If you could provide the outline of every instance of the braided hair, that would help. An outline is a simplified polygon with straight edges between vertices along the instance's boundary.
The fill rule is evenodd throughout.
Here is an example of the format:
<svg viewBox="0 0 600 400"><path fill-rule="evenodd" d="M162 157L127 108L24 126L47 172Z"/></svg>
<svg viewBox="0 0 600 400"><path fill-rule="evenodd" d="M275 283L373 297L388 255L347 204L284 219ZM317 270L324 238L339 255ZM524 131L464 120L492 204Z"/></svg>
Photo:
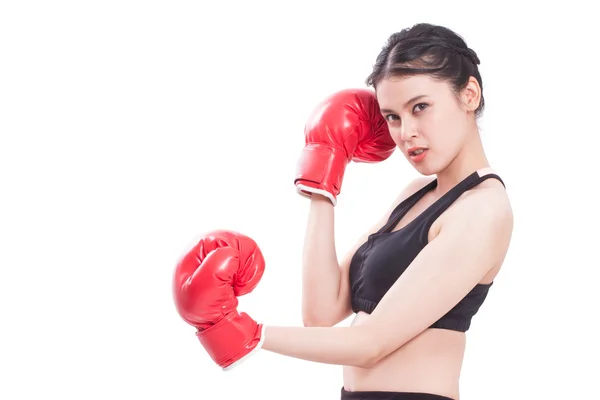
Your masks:
<svg viewBox="0 0 600 400"><path fill-rule="evenodd" d="M441 26L425 23L420 23L392 34L377 57L371 73L366 80L366 85L376 87L378 82L386 78L394 76L407 76L421 74L426 74L449 82L456 92L460 92L468 83L470 77L473 76L478 82L482 91L480 103L475 113L478 117L483 111L484 106L483 85L478 66L480 61L475 51L468 47L463 38L448 28Z"/></svg>

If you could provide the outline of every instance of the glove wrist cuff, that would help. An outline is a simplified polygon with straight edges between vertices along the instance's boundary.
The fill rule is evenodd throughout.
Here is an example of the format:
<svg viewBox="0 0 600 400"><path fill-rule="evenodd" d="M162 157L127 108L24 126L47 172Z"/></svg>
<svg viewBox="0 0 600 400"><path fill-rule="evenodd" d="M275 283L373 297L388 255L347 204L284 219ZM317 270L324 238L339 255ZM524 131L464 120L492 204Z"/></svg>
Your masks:
<svg viewBox="0 0 600 400"><path fill-rule="evenodd" d="M309 143L303 149L298 162L295 183L299 193L308 196L312 193L322 194L330 199L334 205L341 190L342 183L345 170L348 163L348 158L346 152L342 149L315 143Z"/></svg>
<svg viewBox="0 0 600 400"><path fill-rule="evenodd" d="M214 362L222 368L226 368L247 355L262 344L262 325L260 325L245 313L232 312L206 330L199 330L195 333L200 342Z"/></svg>

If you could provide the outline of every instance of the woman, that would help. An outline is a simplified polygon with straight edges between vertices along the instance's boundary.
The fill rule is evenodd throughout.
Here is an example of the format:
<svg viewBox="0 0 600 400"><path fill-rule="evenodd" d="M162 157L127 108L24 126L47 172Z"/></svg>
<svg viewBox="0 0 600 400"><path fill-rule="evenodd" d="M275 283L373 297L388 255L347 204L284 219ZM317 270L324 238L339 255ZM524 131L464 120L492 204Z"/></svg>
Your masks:
<svg viewBox="0 0 600 400"><path fill-rule="evenodd" d="M500 269L508 249L513 227L511 206L500 177L493 172L485 156L476 121L484 106L478 56L451 29L420 23L391 36L382 51L367 82L375 88L376 102L357 94L351 103L328 103L316 116L318 126L333 115L339 129L327 125L323 138L307 137L307 148L299 164L298 189L311 197L303 260L303 308L305 327L281 327L259 325L246 314L237 312L237 297L252 290L262 275L265 262L255 243L241 234L219 231L207 236L178 264L174 284L177 308L185 320L198 328L197 336L218 366L231 367L259 348L300 359L345 366L341 399L382 400L459 399L459 379L465 348L465 334ZM378 222L358 240L339 263L334 243L334 208L340 188L348 150L356 160L380 161L389 156L388 138L423 177L408 183ZM366 124L375 104L383 127ZM356 316L350 327L332 327L355 312ZM341 117L355 120L355 125L341 121ZM313 132L310 123L306 132Z"/></svg>
<svg viewBox="0 0 600 400"><path fill-rule="evenodd" d="M314 361L344 365L343 399L458 399L460 373L465 347L465 333L488 291L505 258L512 233L512 211L503 183L490 167L483 149L476 121L485 106L477 56L456 33L441 26L419 24L391 36L379 56L367 83L374 86L378 102L394 142L417 171L426 176L409 183L381 219L357 243L338 265L334 241L334 205L329 196L312 193L304 253L303 312L306 327L324 327L308 332L286 328L266 327L263 349ZM336 331L344 328L327 329L353 314L357 314L351 325L364 330Z"/></svg>

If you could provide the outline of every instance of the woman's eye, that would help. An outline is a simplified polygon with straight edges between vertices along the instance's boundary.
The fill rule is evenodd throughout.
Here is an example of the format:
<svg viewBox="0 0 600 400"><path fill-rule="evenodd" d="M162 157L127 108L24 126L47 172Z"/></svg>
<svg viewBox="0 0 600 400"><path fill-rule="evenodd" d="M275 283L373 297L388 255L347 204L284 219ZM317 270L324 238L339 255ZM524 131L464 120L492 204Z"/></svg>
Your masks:
<svg viewBox="0 0 600 400"><path fill-rule="evenodd" d="M388 114L385 118L387 122L391 122L399 120L399 117L397 115L391 114L389 116Z"/></svg>
<svg viewBox="0 0 600 400"><path fill-rule="evenodd" d="M428 105L425 103L418 103L420 104L416 104L413 108L413 112L417 112L422 111L427 108Z"/></svg>

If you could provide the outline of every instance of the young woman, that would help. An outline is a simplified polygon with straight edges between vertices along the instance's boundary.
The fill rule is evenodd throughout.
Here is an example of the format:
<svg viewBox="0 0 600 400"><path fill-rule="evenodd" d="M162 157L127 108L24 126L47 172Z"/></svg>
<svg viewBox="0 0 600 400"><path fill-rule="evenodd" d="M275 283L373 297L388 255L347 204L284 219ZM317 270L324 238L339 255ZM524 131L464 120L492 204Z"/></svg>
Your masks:
<svg viewBox="0 0 600 400"><path fill-rule="evenodd" d="M254 241L240 234L220 231L208 235L178 266L175 283L178 308L184 319L198 328L198 338L219 366L229 367L259 348L300 359L344 366L344 378L341 399L448 399L459 400L459 380L465 347L465 334L488 293L507 253L513 227L512 210L501 178L489 167L476 123L484 105L478 57L457 34L442 26L419 24L392 35L378 57L368 82L376 91L353 90L339 92L320 105L306 127L307 144L298 163L297 190L311 198L303 260L303 299L304 327L282 327L258 324L244 313L238 313L236 297L252 290L262 275L264 260ZM339 263L334 243L334 212L346 164L350 161L378 162L388 157L392 151L401 151L414 168L424 176L400 188L398 197ZM349 327L333 326L355 313L355 318Z"/></svg>

